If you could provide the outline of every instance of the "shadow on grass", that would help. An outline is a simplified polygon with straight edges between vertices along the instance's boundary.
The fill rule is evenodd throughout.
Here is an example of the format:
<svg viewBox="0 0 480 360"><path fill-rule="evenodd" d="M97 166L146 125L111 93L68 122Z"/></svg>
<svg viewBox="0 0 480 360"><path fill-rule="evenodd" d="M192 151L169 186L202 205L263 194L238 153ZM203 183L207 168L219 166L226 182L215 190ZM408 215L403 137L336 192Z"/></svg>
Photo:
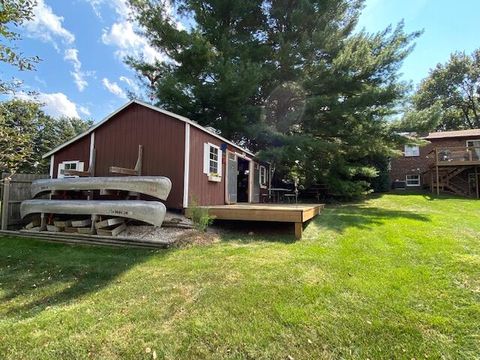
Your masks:
<svg viewBox="0 0 480 360"><path fill-rule="evenodd" d="M386 195L396 195L396 193L378 193L350 202L336 205L330 204L317 216L303 225L308 227L310 223L342 233L345 229L353 227L362 228L368 228L375 225L381 225L388 221L402 219L406 219L425 222L431 220L428 216L417 212L398 210L393 210L382 208L369 206L368 201L374 199L378 199ZM244 243L261 242L259 241L272 242L276 242L290 244L296 242L294 235L294 223L254 221L238 221L216 220L214 224L220 232L222 241L235 241ZM413 195L413 192L406 193L402 192L397 195ZM426 195L418 190L415 194L420 195Z"/></svg>
<svg viewBox="0 0 480 360"><path fill-rule="evenodd" d="M55 244L20 238L0 238L0 245L2 249L0 256L0 286L4 292L0 299L0 308L7 309L5 315L16 317L25 318L33 316L50 306L68 303L90 293L98 291L112 283L123 273L138 264L144 262L153 255L165 256L169 250L155 251L129 248L121 249Z"/></svg>
<svg viewBox="0 0 480 360"><path fill-rule="evenodd" d="M257 221L245 221L223 220L215 220L214 225L220 232L221 240L226 242L231 241L236 241L244 243L258 242L262 241L269 242L277 242L289 244L295 242L294 233L294 224L292 223Z"/></svg>
<svg viewBox="0 0 480 360"><path fill-rule="evenodd" d="M367 229L372 226L381 225L389 221L395 221L401 219L411 220L425 222L430 221L430 218L426 215L409 211L397 210L393 210L375 207L367 207L361 204L355 205L348 205L338 206L327 209L319 216L313 220L315 224L338 232L342 232L349 228L354 228Z"/></svg>

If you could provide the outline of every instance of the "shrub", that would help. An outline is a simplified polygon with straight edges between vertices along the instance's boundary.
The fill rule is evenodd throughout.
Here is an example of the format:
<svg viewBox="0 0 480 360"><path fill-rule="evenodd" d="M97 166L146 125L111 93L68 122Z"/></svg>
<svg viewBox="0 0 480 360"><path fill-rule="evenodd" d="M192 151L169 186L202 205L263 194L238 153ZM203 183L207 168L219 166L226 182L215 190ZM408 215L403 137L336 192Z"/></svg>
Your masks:
<svg viewBox="0 0 480 360"><path fill-rule="evenodd" d="M215 218L214 216L209 216L208 209L200 207L196 201L192 201L189 207L189 216L193 222L194 228L199 231L204 232L206 231L208 226L212 224L212 223Z"/></svg>

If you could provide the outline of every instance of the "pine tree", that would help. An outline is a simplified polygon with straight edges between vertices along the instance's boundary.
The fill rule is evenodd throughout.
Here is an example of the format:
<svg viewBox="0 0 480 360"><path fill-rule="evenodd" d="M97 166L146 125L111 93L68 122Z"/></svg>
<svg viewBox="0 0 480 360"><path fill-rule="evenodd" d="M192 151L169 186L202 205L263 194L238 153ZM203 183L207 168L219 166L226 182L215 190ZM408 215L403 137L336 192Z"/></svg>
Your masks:
<svg viewBox="0 0 480 360"><path fill-rule="evenodd" d="M419 33L405 34L403 24L376 34L354 31L363 4L362 0L280 0L276 1L190 0L174 1L172 10L167 12L162 2L153 0L131 0L134 16L144 29L150 43L167 56L165 61L149 64L140 59L129 58L127 62L147 81L158 105L196 120L201 124L215 127L224 135L255 151L260 151L260 156L272 162L279 176L296 178L306 185L313 183L327 183L334 195L349 196L367 191L370 179L378 174L373 158L387 157L394 151L395 139L386 120L405 93L406 86L398 80L398 68L411 49L411 42ZM183 29L174 19L187 18L191 28Z"/></svg>

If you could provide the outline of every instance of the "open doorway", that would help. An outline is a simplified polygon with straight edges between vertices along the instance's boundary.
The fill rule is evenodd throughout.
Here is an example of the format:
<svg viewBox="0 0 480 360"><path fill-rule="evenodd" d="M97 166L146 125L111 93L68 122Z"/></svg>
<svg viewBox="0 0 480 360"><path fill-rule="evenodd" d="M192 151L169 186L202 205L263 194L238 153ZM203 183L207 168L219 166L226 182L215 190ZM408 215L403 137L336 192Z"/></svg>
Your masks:
<svg viewBox="0 0 480 360"><path fill-rule="evenodd" d="M242 158L238 157L237 188L237 202L249 202L249 168L250 162Z"/></svg>

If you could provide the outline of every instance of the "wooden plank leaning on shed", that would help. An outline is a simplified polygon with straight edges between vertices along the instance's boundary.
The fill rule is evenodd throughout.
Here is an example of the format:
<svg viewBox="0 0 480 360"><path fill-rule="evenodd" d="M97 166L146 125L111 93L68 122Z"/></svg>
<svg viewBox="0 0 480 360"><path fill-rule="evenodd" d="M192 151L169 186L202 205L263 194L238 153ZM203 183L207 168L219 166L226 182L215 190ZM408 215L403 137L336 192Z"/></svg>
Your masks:
<svg viewBox="0 0 480 360"><path fill-rule="evenodd" d="M131 169L114 166L110 166L109 171L111 173L121 174L126 175L138 176L142 175L142 171L143 151L143 145L139 145L138 150L138 155L136 164L134 168L135 169Z"/></svg>

